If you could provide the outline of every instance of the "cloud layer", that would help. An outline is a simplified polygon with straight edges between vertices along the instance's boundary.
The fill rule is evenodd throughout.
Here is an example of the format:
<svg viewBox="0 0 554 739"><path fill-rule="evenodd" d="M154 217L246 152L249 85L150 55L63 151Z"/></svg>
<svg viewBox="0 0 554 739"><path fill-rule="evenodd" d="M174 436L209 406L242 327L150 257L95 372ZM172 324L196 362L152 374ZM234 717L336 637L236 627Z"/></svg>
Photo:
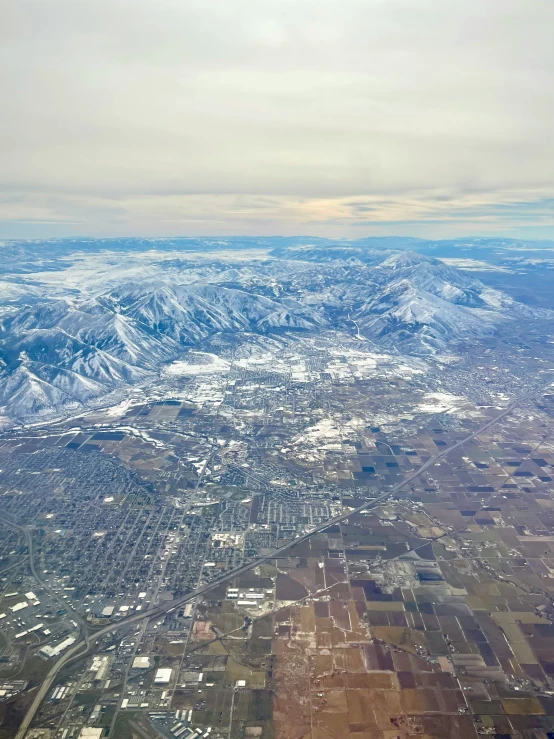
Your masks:
<svg viewBox="0 0 554 739"><path fill-rule="evenodd" d="M0 31L3 135L0 139L0 236L137 234L310 233L337 236L379 232L442 235L470 232L554 235L554 43L554 4L547 0L199 0L20 0L11 3Z"/></svg>

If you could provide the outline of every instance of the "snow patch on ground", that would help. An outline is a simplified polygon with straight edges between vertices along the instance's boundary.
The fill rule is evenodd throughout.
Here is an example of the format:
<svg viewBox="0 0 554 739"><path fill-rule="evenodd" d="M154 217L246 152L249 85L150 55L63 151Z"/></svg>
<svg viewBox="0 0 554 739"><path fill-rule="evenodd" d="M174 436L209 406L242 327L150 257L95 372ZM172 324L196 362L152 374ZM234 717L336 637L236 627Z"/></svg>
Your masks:
<svg viewBox="0 0 554 739"><path fill-rule="evenodd" d="M293 456L298 460L302 460L306 462L321 462L325 457L327 452L335 451L339 452L343 451L343 441L351 439L353 435L358 435L366 426L366 420L359 418L351 418L347 421L325 417L312 426L308 427L300 434L294 437L286 446L281 449L281 453L286 455L292 451Z"/></svg>
<svg viewBox="0 0 554 739"><path fill-rule="evenodd" d="M476 411L466 398L443 392L429 392L424 394L422 402L417 406L417 411L421 413L437 414L442 413L468 417L476 415Z"/></svg>
<svg viewBox="0 0 554 739"><path fill-rule="evenodd" d="M265 369L268 371L284 374L288 374L290 370L290 363L283 361L270 352L265 352L266 353L241 358L234 361L235 366L247 369Z"/></svg>
<svg viewBox="0 0 554 739"><path fill-rule="evenodd" d="M515 302L512 299L498 291L493 289L487 288L481 292L481 297L487 304L496 309L501 309L506 306Z"/></svg>
<svg viewBox="0 0 554 739"><path fill-rule="evenodd" d="M177 360L164 369L165 374L172 376L179 376L209 374L220 372L229 372L231 365L229 362L216 355L202 352L191 352L188 356L190 361L181 360Z"/></svg>
<svg viewBox="0 0 554 739"><path fill-rule="evenodd" d="M148 432L143 429L139 429L133 426L118 426L113 428L114 431L122 431L139 438L144 441L155 446L157 448L162 449L166 449L166 444L162 441L151 436Z"/></svg>
<svg viewBox="0 0 554 739"><path fill-rule="evenodd" d="M129 397L118 404L108 408L105 412L105 415L112 417L120 417L124 415L132 406L140 402L137 398Z"/></svg>
<svg viewBox="0 0 554 739"><path fill-rule="evenodd" d="M484 261L467 258L439 258L439 260L451 267L466 271L486 271L512 273L514 271L503 266L497 265Z"/></svg>

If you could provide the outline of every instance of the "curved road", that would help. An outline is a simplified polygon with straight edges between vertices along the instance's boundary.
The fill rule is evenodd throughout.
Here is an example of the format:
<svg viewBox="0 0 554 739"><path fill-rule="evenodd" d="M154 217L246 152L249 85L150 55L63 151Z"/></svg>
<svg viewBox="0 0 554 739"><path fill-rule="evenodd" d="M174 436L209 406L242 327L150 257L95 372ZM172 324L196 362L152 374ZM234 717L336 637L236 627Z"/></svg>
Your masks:
<svg viewBox="0 0 554 739"><path fill-rule="evenodd" d="M15 739L24 739L27 730L60 670L74 657L80 653L84 654L94 643L108 634L148 618L155 618L173 610L208 592L218 585L236 577L274 558L296 544L302 542L332 526L342 522L357 513L377 507L419 476L430 467L453 451L485 431L507 416L517 407L551 384L552 380L534 388L512 402L505 410L464 438L434 455L409 476L388 491L356 508L333 518L319 525L285 545L264 556L230 571L220 578L200 587L186 595L173 601L163 603L109 625L90 635L85 623L84 639L76 644L69 650L54 664L45 678L19 729ZM27 535L28 531L25 527L19 526L5 520L5 522L16 527ZM46 587L36 575L33 563L32 570L39 583Z"/></svg>
<svg viewBox="0 0 554 739"><path fill-rule="evenodd" d="M16 523L4 513L0 511L0 521L6 525L15 529L24 535L28 552L29 564L32 575L37 583L56 601L66 610L70 612L70 614L79 624L81 632L87 645L89 644L88 628L86 623L82 616L61 599L57 593L45 582L41 578L36 569L34 558L34 546L32 536L32 530L25 526Z"/></svg>

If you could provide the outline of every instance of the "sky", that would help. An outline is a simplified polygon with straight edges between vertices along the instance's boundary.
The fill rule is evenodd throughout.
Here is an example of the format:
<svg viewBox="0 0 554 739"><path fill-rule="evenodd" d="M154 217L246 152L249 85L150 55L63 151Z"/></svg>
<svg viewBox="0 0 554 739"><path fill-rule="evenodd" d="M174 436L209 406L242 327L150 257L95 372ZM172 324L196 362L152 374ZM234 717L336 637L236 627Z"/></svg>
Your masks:
<svg viewBox="0 0 554 739"><path fill-rule="evenodd" d="M355 238L371 235L408 235L435 238L469 235L498 235L527 238L554 238L554 2L550 0L47 0L4 0L0 9L0 238L37 238L59 236L273 235L310 234L335 238Z"/></svg>

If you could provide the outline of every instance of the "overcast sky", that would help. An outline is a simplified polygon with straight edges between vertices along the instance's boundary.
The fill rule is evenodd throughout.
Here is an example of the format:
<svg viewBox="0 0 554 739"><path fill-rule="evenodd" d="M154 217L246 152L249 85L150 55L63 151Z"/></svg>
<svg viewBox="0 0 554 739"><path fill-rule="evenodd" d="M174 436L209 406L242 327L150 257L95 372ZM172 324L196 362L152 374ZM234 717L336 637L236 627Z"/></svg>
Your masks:
<svg viewBox="0 0 554 739"><path fill-rule="evenodd" d="M306 234L352 237L377 234L400 234L439 237L469 234L554 237L554 1L545 0L0 0L1 101L0 106L0 238L85 235Z"/></svg>

